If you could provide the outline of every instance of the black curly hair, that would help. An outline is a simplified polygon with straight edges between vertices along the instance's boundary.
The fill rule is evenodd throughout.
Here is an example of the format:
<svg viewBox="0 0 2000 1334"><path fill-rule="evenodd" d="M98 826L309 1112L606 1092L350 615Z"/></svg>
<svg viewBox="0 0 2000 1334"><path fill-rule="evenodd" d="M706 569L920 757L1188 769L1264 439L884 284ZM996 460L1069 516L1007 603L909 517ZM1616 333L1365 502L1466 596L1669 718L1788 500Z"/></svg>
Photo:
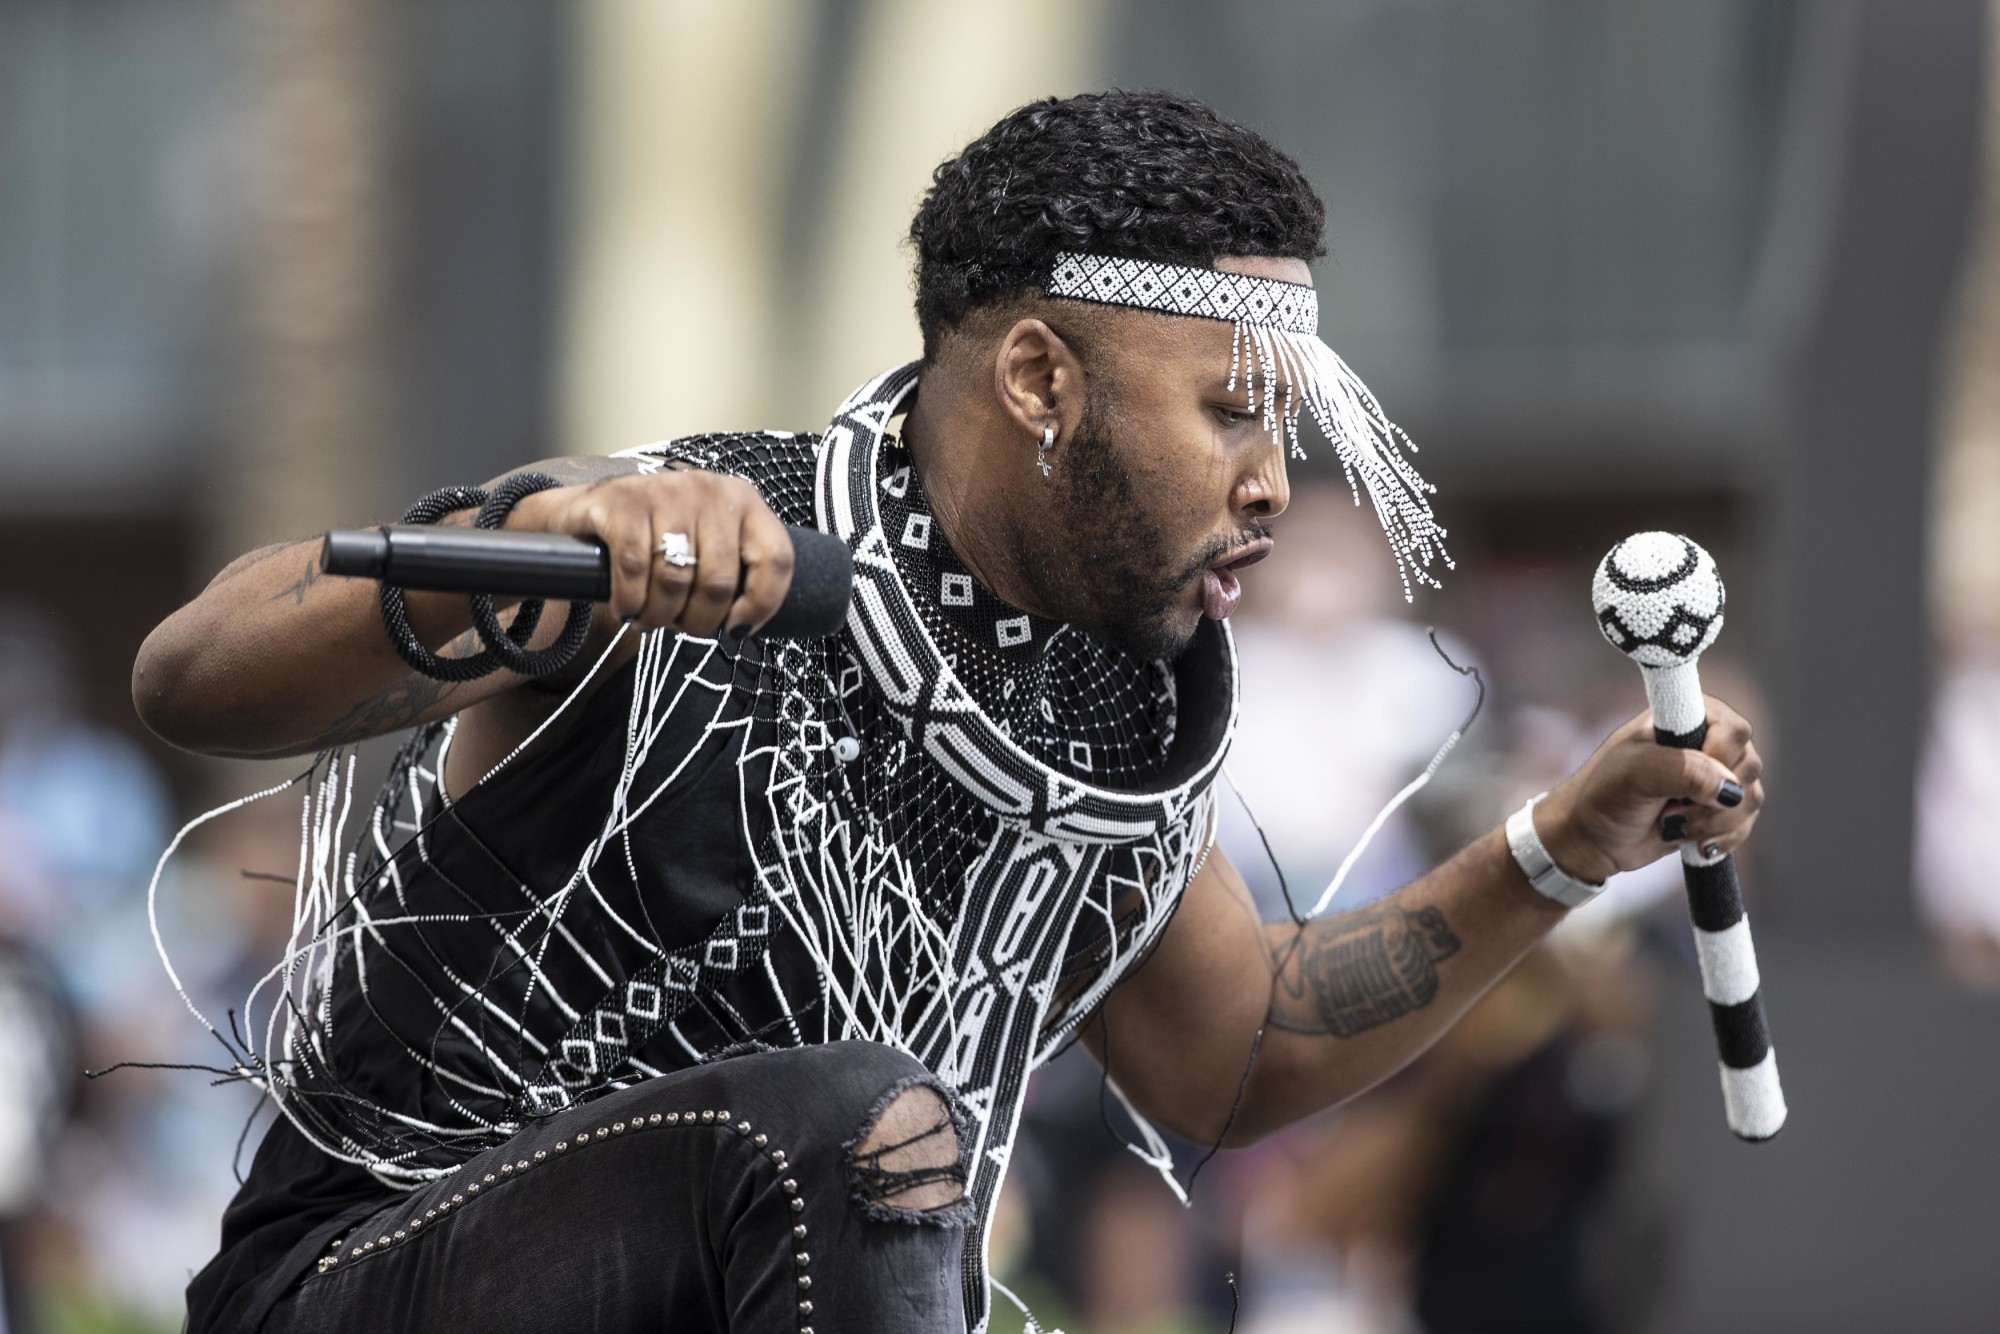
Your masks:
<svg viewBox="0 0 2000 1334"><path fill-rule="evenodd" d="M1324 205L1295 162L1256 132L1225 120L1201 101L1168 92L1111 91L1033 102L1009 114L933 173L933 182L909 228L916 253L916 306L927 363L934 360L943 337L973 311L1041 288L1058 249L1203 266L1226 254L1312 259L1323 254Z"/></svg>

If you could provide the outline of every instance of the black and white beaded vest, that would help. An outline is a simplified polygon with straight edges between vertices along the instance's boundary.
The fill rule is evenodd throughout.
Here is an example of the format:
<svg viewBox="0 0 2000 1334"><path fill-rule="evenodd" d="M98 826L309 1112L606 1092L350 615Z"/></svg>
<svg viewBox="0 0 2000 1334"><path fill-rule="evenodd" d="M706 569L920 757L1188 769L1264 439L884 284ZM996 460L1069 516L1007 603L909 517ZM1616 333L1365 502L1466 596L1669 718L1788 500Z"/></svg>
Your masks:
<svg viewBox="0 0 2000 1334"><path fill-rule="evenodd" d="M1227 626L1207 620L1174 663L1145 661L1001 603L974 580L936 530L909 456L891 431L918 391L914 363L875 377L847 399L821 437L767 433L699 437L628 452L648 468L677 462L745 477L785 521L815 524L850 545L857 575L847 628L833 639L724 642L660 631L641 639L627 692L572 696L549 725L559 732L573 703L597 737L518 753L480 784L528 784L549 828L509 845L509 829L468 830L481 788L450 800L439 783L449 724L418 733L351 834L355 758L332 751L302 777L304 847L289 951L219 1037L235 1063L315 1145L400 1186L435 1180L532 1120L614 1088L744 1048L866 1039L911 1053L957 1095L969 1130L967 1187L977 1214L963 1260L969 1320L983 1328L987 1307L984 1238L1013 1144L1028 1074L1060 1051L1164 930L1213 839L1215 780L1234 726L1238 674Z"/></svg>

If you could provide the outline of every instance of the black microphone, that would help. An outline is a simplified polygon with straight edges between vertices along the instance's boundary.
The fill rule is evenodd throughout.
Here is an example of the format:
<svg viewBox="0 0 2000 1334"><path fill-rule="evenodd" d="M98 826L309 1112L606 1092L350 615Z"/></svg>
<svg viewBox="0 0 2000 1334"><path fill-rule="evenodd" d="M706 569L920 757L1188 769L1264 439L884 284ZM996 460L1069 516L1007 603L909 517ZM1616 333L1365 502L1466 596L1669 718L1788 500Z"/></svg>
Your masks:
<svg viewBox="0 0 2000 1334"><path fill-rule="evenodd" d="M323 540L320 568L329 575L371 578L409 590L480 593L503 597L605 602L611 597L609 552L598 540L555 533L388 524L380 529L328 531ZM765 636L808 639L832 635L844 624L852 592L853 562L845 541L816 529L787 525L793 549L793 579L779 608L760 633Z"/></svg>

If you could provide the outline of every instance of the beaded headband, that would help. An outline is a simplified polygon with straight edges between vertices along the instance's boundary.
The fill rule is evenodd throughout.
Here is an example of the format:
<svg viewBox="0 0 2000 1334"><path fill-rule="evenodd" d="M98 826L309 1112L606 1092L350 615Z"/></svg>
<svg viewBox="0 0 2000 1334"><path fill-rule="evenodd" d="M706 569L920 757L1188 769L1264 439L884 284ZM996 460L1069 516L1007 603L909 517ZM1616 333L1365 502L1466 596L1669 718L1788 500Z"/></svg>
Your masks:
<svg viewBox="0 0 2000 1334"><path fill-rule="evenodd" d="M1310 286L1222 271L1106 256L1063 252L1058 254L1045 290L1049 296L1131 306L1159 312L1257 324L1296 334L1316 336L1318 331L1317 292Z"/></svg>
<svg viewBox="0 0 2000 1334"><path fill-rule="evenodd" d="M1232 323L1230 389L1244 376L1249 393L1249 407L1298 459L1306 457L1298 441L1297 418L1302 404L1333 443L1357 504L1364 484L1398 563L1407 601L1411 596L1410 579L1440 587L1429 567L1435 559L1453 567L1427 497L1436 489L1419 475L1404 454L1418 448L1385 414L1372 392L1318 335L1318 297L1311 286L1205 268L1067 251L1057 253L1044 289L1048 296Z"/></svg>

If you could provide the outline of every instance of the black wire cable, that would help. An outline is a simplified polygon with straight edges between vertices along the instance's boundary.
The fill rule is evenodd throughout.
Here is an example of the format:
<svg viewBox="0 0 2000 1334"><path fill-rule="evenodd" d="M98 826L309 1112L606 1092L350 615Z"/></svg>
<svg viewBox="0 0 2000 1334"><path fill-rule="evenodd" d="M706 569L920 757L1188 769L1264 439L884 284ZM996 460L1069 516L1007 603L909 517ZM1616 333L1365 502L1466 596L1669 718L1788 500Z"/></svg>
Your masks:
<svg viewBox="0 0 2000 1334"><path fill-rule="evenodd" d="M469 599L473 623L488 651L495 655L500 665L522 676L543 677L567 667L582 649L590 631L594 607L587 601L572 602L563 629L555 644L545 650L531 651L524 649L545 607L541 600L523 601L512 623L502 630L490 595L474 594ZM556 479L540 472L527 472L511 475L493 488L474 521L475 528L499 529L522 498L562 485Z"/></svg>
<svg viewBox="0 0 2000 1334"><path fill-rule="evenodd" d="M398 655L415 671L434 680L458 683L480 679L503 668L524 676L541 678L569 666L586 643L595 610L589 602L574 602L557 642L545 651L526 650L546 605L537 598L521 602L511 623L502 627L490 595L475 594L468 597L473 625L485 648L466 658L450 658L431 652L417 637L408 619L405 590L386 582L381 586L380 603L383 622ZM555 478L534 471L510 475L490 491L475 487L445 487L420 499L401 516L404 524L433 525L449 513L476 507L475 528L499 529L522 498L561 485Z"/></svg>
<svg viewBox="0 0 2000 1334"><path fill-rule="evenodd" d="M404 662L421 675L443 682L467 682L485 677L500 666L498 655L489 649L465 658L447 658L433 653L418 639L408 619L405 592L400 587L384 582L380 590L380 611L391 643ZM403 513L400 521L406 524L432 525L448 514L458 510L484 506L489 493L476 487L446 487L422 497ZM531 606L538 617L539 603L524 605L516 623L526 616Z"/></svg>

